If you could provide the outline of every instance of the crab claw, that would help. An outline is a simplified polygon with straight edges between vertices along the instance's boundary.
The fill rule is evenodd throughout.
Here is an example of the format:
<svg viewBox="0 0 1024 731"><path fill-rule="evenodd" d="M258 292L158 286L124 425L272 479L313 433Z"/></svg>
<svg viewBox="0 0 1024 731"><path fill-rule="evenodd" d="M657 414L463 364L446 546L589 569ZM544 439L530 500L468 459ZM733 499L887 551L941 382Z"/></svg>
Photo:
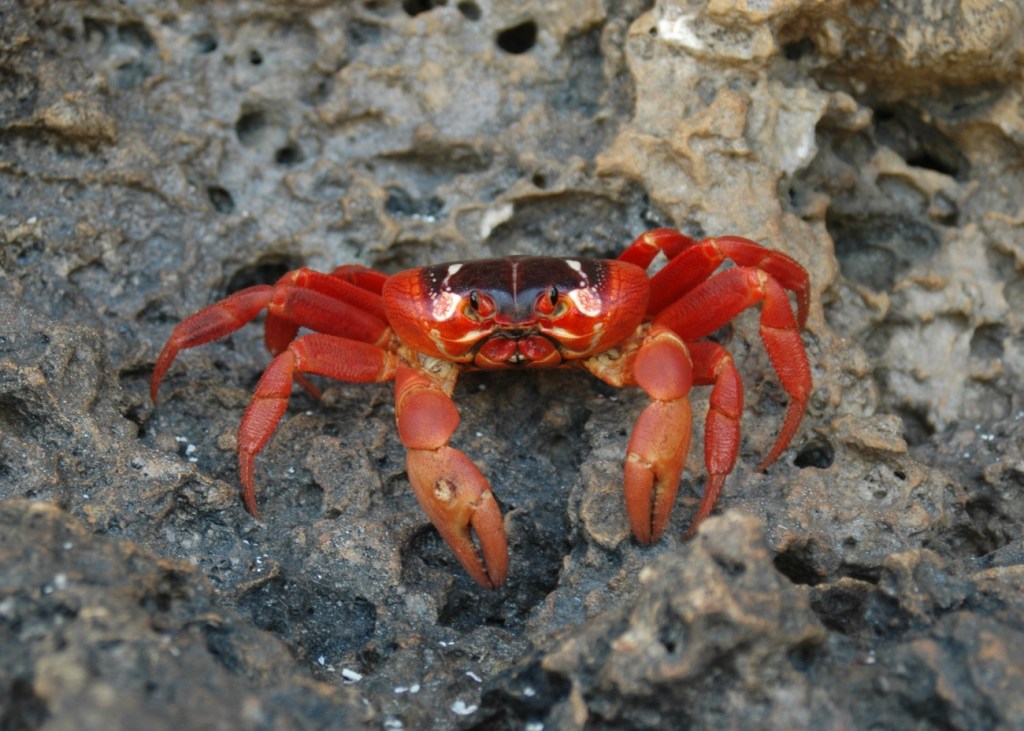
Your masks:
<svg viewBox="0 0 1024 731"><path fill-rule="evenodd" d="M482 586L492 589L500 587L505 581L508 565L507 543L500 510L486 478L466 455L448 444L460 420L457 408L446 391L455 382L419 369L401 367L396 374L396 417L400 437L407 450L407 470L409 479L420 505L467 572ZM472 537L471 530L476 534L476 543Z"/></svg>
<svg viewBox="0 0 1024 731"><path fill-rule="evenodd" d="M674 401L656 401L648 405L635 426L628 448L625 466L625 485L626 507L633 533L642 545L658 540L668 523L678 490L690 436L690 406L685 397Z"/></svg>
<svg viewBox="0 0 1024 731"><path fill-rule="evenodd" d="M691 408L687 396L692 383L692 364L686 346L676 334L665 328L654 326L640 347L633 363L633 375L652 400L642 413L634 428L627 450L625 466L625 490L627 511L633 532L639 542L645 544L657 540L667 525L675 500L691 437Z"/></svg>
<svg viewBox="0 0 1024 731"><path fill-rule="evenodd" d="M508 566L507 542L500 510L486 478L465 454L449 446L444 446L436 450L409 449L407 456L407 470L413 490L422 508L461 564L474 580L486 588L495 589L504 584ZM475 533L479 548L472 538L470 528Z"/></svg>

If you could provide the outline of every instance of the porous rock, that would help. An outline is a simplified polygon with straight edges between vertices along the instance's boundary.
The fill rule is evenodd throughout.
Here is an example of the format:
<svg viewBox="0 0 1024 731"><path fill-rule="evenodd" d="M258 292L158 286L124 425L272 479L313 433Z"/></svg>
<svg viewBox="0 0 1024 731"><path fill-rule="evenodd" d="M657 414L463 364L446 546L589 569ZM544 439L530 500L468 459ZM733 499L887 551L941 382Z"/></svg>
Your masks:
<svg viewBox="0 0 1024 731"><path fill-rule="evenodd" d="M132 727L144 709L147 727L226 725L407 728L658 727L683 719L694 727L1012 728L1021 726L1021 631L1024 236L1021 6L995 0L845 3L832 0L501 3L484 0L180 4L64 1L4 3L0 28L0 488L6 525L0 545L22 547L4 569L0 610L0 726L46 728L103 718ZM612 390L578 373L468 374L455 390L463 420L455 440L489 475L505 514L512 560L508 587L487 593L465 577L410 495L389 386L328 384L321 402L296 389L287 418L257 461L259 522L240 507L235 449L237 423L267 358L257 324L179 357L153 406L147 382L160 345L183 317L246 285L273 282L288 269L358 263L393 272L406 266L515 253L613 257L640 231L668 224L694 236L739 233L794 256L811 273L812 303L805 339L815 380L803 426L789 451L764 474L755 468L774 440L786 403L750 312L713 336L731 352L746 384L741 453L712 519L691 544L678 545L700 498L706 389L694 391L694 448L666 538L646 548L631 539L621 503L621 463L628 432L646 400L634 389Z"/></svg>

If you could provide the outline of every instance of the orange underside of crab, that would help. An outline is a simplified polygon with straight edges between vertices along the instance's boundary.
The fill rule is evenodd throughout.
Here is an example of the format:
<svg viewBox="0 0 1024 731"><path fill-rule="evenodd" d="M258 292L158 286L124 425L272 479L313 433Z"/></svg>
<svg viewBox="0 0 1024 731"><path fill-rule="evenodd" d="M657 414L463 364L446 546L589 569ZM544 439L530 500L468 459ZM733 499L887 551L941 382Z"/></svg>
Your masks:
<svg viewBox="0 0 1024 731"><path fill-rule="evenodd" d="M343 266L328 274L302 269L288 273L275 284L250 287L196 313L176 327L157 359L150 387L154 402L162 379L179 352L228 335L266 311L265 344L274 356L243 415L238 436L239 468L245 507L256 517L254 462L283 417L295 381L317 396L308 373L351 382L395 381L397 431L407 451L408 478L421 506L467 572L483 587L498 588L508 576L508 552L502 516L487 479L466 455L448 444L461 419L451 395L460 371L514 368L580 368L617 387L639 386L650 398L626 446L624 485L626 509L634 535L642 544L657 540L668 523L690 443L692 420L688 395L693 385L711 386L704 454L708 477L701 502L687 535L710 513L739 453L743 384L727 350L706 338L747 308L761 304L760 333L771 363L791 401L779 435L760 468L770 465L790 443L803 417L811 387L810 367L800 335L809 311L808 273L790 257L740 237L726 236L697 241L668 228L643 233L615 260L514 257L440 264L408 270L391 276L358 266ZM668 263L651 278L645 272L660 252ZM786 291L795 294L795 313ZM727 259L736 265L719 272Z"/></svg>

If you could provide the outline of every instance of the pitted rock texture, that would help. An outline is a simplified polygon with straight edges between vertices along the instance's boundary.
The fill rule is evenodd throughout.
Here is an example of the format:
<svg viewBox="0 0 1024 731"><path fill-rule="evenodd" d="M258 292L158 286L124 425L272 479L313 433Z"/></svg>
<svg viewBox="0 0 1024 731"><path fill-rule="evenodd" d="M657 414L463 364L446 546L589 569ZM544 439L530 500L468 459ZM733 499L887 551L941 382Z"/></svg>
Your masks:
<svg viewBox="0 0 1024 731"><path fill-rule="evenodd" d="M0 1L0 552L0 726L6 729L93 728L196 728L875 728L1016 728L1024 725L1022 660L1024 276L1024 21L1019 4L987 0L850 4L831 0L507 3L473 0L157 3ZM178 357L153 407L147 390L155 356L177 322L230 293L304 265L325 271L352 262L386 270L512 253L615 257L639 232L670 225L696 237L739 233L796 257L812 275L812 309L804 337L816 382L806 418L790 450L764 474L755 468L772 443L787 403L758 337L758 315L750 311L713 336L732 352L746 385L741 454L714 516L691 543L678 542L700 500L706 388L694 391L695 444L666 539L646 548L631 539L622 504L622 461L629 431L646 400L574 372L467 374L454 393L463 419L454 441L489 475L506 517L512 563L507 587L488 593L468 580L420 511L407 483L390 385L327 384L320 402L296 388L286 418L257 463L261 521L241 509L235 453L237 423L268 357L258 323Z"/></svg>
<svg viewBox="0 0 1024 731"><path fill-rule="evenodd" d="M131 543L95 535L66 513L48 502L11 499L0 502L0 558L5 570L0 585L0 616L4 629L4 661L0 675L5 691L3 714L4 729L39 728L66 729L194 728L213 729L252 728L293 729L318 727L324 717L341 726L369 723L372 719L352 688L329 688L312 680L302 669L295 666L284 643L258 630L236 613L219 606L208 583L194 567L184 561L155 557Z"/></svg>

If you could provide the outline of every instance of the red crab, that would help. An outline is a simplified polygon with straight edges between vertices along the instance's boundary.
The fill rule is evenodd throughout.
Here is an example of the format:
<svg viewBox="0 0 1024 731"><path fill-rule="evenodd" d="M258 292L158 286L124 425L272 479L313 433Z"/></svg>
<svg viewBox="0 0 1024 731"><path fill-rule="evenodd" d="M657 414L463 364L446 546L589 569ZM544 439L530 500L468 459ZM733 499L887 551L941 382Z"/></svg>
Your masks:
<svg viewBox="0 0 1024 731"><path fill-rule="evenodd" d="M613 386L641 386L651 399L633 430L625 457L625 500L632 531L641 544L658 539L669 519L691 439L690 387L712 385L706 425L705 462L709 480L687 536L710 513L738 454L743 385L728 351L706 338L747 308L761 301L760 333L774 369L791 400L782 428L761 469L773 462L789 444L803 418L811 386L810 367L800 335L809 309L808 273L790 257L741 237L727 236L696 241L670 228L643 233L615 261L521 256L441 264L407 270L391 276L359 266L341 266L328 275L303 268L287 273L274 285L251 286L191 316L176 327L157 359L150 386L154 404L162 378L180 350L212 341L240 328L266 309L265 344L275 357L266 369L241 420L238 437L239 468L245 508L256 517L254 458L265 446L285 412L294 381L318 397L319 393L305 373L354 382L396 381L396 417L399 436L407 451L407 475L421 506L467 572L482 586L495 589L505 582L509 558L502 516L487 479L466 455L448 444L461 418L450 396L460 371L518 368L583 368ZM668 263L650 279L645 271L660 251L668 257ZM726 259L737 266L716 273ZM795 293L795 316L786 289ZM296 338L300 327L314 332Z"/></svg>

